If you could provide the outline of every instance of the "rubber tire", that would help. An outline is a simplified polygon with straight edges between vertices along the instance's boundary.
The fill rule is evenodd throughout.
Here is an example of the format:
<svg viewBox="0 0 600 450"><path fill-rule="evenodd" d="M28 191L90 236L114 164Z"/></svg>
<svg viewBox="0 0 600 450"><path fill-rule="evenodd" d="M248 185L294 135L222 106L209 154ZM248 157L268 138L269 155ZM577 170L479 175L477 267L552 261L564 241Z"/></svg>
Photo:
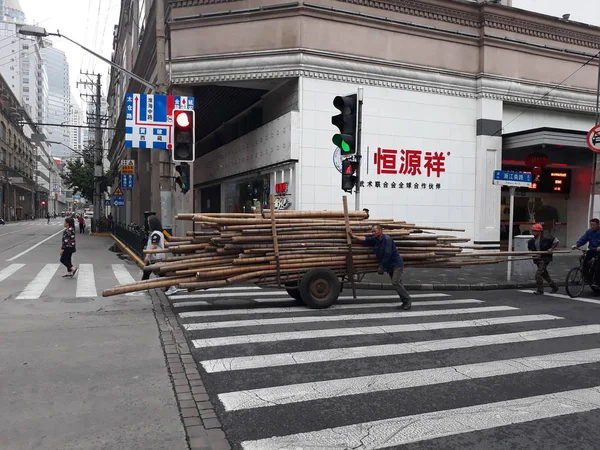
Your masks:
<svg viewBox="0 0 600 450"><path fill-rule="evenodd" d="M300 303L303 304L303 301L300 292L298 288L286 288L288 295Z"/></svg>
<svg viewBox="0 0 600 450"><path fill-rule="evenodd" d="M585 282L583 279L583 274L579 267L575 267L568 272L565 282L565 289L567 293L571 298L575 298L580 296L583 292L585 288ZM579 272L579 276L582 281L578 285L574 285L570 280L572 276L575 278L577 272Z"/></svg>
<svg viewBox="0 0 600 450"><path fill-rule="evenodd" d="M314 309L324 309L329 307L335 303L339 297L341 284L339 279L335 273L329 269L325 268L315 268L307 272L302 278L299 285L299 290L302 300L307 307Z"/></svg>

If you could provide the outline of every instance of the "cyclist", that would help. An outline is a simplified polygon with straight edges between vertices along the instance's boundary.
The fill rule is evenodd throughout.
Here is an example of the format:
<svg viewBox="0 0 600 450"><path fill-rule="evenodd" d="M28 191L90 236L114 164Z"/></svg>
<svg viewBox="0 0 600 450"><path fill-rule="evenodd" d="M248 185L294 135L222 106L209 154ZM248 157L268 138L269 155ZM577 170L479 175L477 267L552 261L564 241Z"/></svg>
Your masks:
<svg viewBox="0 0 600 450"><path fill-rule="evenodd" d="M600 220L593 218L590 222L590 227L572 248L576 249L587 243L588 247L585 258L588 263L594 258L593 268L593 272L592 288L598 288L598 279L600 264L597 264L595 259L598 255L600 244Z"/></svg>
<svg viewBox="0 0 600 450"><path fill-rule="evenodd" d="M543 227L540 223L536 223L532 227L533 238L528 241L528 251L544 251L548 254L537 254L533 257L533 261L537 266L537 270L535 275L535 279L537 286L536 295L544 295L543 285L544 279L550 285L552 294L558 292L558 287L549 274L547 268L552 260L552 253L559 243L557 238L550 236L547 237L543 235Z"/></svg>

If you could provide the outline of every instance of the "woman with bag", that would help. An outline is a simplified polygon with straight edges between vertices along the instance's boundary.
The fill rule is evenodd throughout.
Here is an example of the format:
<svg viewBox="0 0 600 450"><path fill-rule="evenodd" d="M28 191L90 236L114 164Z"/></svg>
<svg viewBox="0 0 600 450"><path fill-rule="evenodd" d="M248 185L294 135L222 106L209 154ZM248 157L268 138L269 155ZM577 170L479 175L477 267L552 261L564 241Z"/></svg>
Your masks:
<svg viewBox="0 0 600 450"><path fill-rule="evenodd" d="M65 229L62 236L62 244L60 254L61 256L60 261L67 269L67 274L63 275L63 278L72 277L76 274L78 269L73 267L72 260L72 256L76 251L75 231L74 226L74 220L71 216L65 219L64 225Z"/></svg>

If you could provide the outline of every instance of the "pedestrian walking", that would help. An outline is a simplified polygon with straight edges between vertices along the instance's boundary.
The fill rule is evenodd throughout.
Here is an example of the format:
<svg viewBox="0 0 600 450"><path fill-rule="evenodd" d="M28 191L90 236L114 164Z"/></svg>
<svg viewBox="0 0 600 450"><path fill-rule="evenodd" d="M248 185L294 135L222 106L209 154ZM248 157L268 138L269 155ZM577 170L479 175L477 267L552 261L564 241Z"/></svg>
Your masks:
<svg viewBox="0 0 600 450"><path fill-rule="evenodd" d="M79 215L78 219L79 227L80 234L83 234L85 229L85 220L82 215Z"/></svg>
<svg viewBox="0 0 600 450"><path fill-rule="evenodd" d="M76 246L74 222L73 218L69 217L64 220L64 229L62 239L62 244L60 254L61 256L60 261L67 269L67 273L62 277L72 277L76 274L78 269L73 266L72 261L72 256L76 251Z"/></svg>
<svg viewBox="0 0 600 450"><path fill-rule="evenodd" d="M50 219L51 217L49 212L47 212L46 216L47 220L47 224L49 224L50 223Z"/></svg>
<svg viewBox="0 0 600 450"><path fill-rule="evenodd" d="M368 246L374 247L376 258L379 265L378 273L381 274L387 272L392 280L392 285L400 297L402 302L401 309L410 310L412 305L410 296L402 284L403 266L403 260L397 250L394 240L389 235L383 234L381 225L373 225L371 232L372 236L355 236L351 229L349 232L350 237Z"/></svg>
<svg viewBox="0 0 600 450"><path fill-rule="evenodd" d="M537 268L535 276L535 281L537 286L536 295L543 295L544 291L543 286L544 280L548 283L551 288L551 292L554 293L558 291L558 287L554 281L551 278L547 269L553 258L552 253L559 243L557 238L550 236L544 236L543 226L539 223L537 223L532 226L532 233L534 237L528 241L528 251L546 252L546 254L538 254L533 257L533 261Z"/></svg>
<svg viewBox="0 0 600 450"><path fill-rule="evenodd" d="M159 219L155 216L150 216L147 220L150 232L145 247L146 249L159 250L163 250L165 247L165 238L162 229L162 225ZM165 253L150 253L145 255L144 261L146 266L153 264L160 261L165 257ZM172 286L165 291L166 295L170 295L178 290ZM144 271L142 280L149 280L151 273L150 271ZM158 276L164 276L163 274Z"/></svg>

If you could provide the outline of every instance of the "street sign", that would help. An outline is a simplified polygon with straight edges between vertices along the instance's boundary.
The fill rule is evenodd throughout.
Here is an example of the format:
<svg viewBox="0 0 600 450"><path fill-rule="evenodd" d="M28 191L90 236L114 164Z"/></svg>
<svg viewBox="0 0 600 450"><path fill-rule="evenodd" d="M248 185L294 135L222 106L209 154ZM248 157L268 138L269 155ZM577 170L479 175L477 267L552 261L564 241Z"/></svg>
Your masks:
<svg viewBox="0 0 600 450"><path fill-rule="evenodd" d="M132 174L122 174L121 177L121 187L124 189L133 189L134 185L134 175Z"/></svg>
<svg viewBox="0 0 600 450"><path fill-rule="evenodd" d="M123 196L114 196L113 194L113 206L116 207L122 207L125 205L125 201Z"/></svg>
<svg viewBox="0 0 600 450"><path fill-rule="evenodd" d="M24 181L22 177L8 177L10 183L17 184L23 184Z"/></svg>
<svg viewBox="0 0 600 450"><path fill-rule="evenodd" d="M81 195L79 194L75 194L74 193L73 198L75 201L79 201L81 199Z"/></svg>
<svg viewBox="0 0 600 450"><path fill-rule="evenodd" d="M124 196L123 192L120 187L117 187L114 191L112 195L113 197L117 196L117 197L121 196L120 197Z"/></svg>
<svg viewBox="0 0 600 450"><path fill-rule="evenodd" d="M133 160L122 160L121 163L121 174L128 175L133 175L135 172L135 164Z"/></svg>
<svg viewBox="0 0 600 450"><path fill-rule="evenodd" d="M173 109L194 109L194 97L127 93L125 100L126 108L125 147L133 148L172 149Z"/></svg>
<svg viewBox="0 0 600 450"><path fill-rule="evenodd" d="M587 145L593 152L600 153L600 124L593 127L588 133L586 137L586 141Z"/></svg>
<svg viewBox="0 0 600 450"><path fill-rule="evenodd" d="M532 183L533 179L532 174L530 173L495 170L494 175L493 184L498 185L502 185L512 187L530 187Z"/></svg>
<svg viewBox="0 0 600 450"><path fill-rule="evenodd" d="M110 206L111 204L111 200L109 199L105 199L104 204L106 206Z"/></svg>

